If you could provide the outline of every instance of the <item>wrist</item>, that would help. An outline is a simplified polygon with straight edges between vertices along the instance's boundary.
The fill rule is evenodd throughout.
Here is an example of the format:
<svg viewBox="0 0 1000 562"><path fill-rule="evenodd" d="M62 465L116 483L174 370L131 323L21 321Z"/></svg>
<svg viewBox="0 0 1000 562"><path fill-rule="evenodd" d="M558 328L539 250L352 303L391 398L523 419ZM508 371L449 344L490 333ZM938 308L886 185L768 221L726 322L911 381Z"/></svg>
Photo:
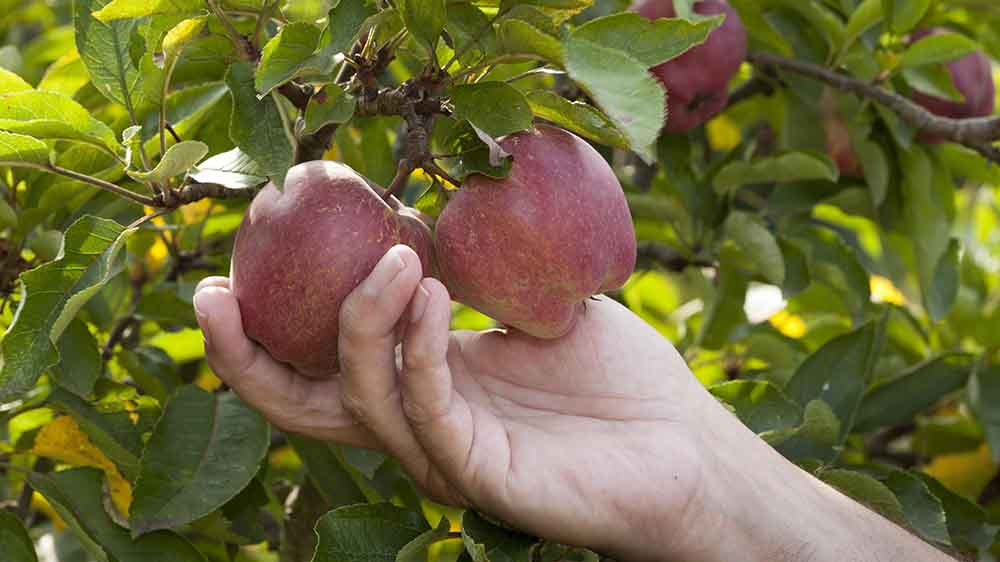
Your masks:
<svg viewBox="0 0 1000 562"><path fill-rule="evenodd" d="M794 465L754 434L719 404L713 403L723 416L713 416L712 423L704 423L709 461L705 465L704 484L681 525L676 544L663 546L663 561L720 562L743 560L749 562L799 562L906 560L917 562L942 562L953 560L907 531L851 499Z"/></svg>

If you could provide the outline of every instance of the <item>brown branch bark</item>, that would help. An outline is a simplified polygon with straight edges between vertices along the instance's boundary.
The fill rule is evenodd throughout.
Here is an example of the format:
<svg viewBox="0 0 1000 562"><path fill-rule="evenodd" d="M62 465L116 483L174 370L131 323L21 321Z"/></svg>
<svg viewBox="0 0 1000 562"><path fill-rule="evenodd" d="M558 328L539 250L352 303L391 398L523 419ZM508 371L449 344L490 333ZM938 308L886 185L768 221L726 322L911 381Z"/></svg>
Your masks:
<svg viewBox="0 0 1000 562"><path fill-rule="evenodd" d="M872 84L836 72L828 68L798 60L790 59L766 53L749 53L748 60L754 64L782 69L823 82L840 90L873 100L883 105L895 113L904 121L916 129L931 135L949 140L976 150L989 160L1000 163L1000 149L991 143L1000 138L1000 117L992 117L956 119L935 115L916 103L896 93Z"/></svg>

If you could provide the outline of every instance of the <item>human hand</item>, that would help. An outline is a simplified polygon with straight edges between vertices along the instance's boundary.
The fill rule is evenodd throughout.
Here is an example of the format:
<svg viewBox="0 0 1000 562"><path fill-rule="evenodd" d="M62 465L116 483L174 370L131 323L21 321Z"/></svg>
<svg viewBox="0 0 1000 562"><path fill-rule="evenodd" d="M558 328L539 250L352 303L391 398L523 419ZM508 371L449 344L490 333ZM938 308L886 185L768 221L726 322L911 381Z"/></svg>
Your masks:
<svg viewBox="0 0 1000 562"><path fill-rule="evenodd" d="M449 332L450 302L446 288L435 279L423 279L418 258L408 247L393 247L368 277L343 303L340 320L341 377L324 380L307 379L279 363L243 335L238 306L225 278L208 278L199 286L195 300L210 365L225 382L281 429L311 437L382 450L396 457L414 481L436 500L477 508L521 529L560 542L587 546L626 560L799 560L803 553L821 560L838 560L851 553L831 537L883 527L875 539L904 532L806 475L753 435L704 390L669 343L625 308L605 297L589 301L572 332L556 340L539 340L514 332ZM908 553L934 551L911 537Z"/></svg>

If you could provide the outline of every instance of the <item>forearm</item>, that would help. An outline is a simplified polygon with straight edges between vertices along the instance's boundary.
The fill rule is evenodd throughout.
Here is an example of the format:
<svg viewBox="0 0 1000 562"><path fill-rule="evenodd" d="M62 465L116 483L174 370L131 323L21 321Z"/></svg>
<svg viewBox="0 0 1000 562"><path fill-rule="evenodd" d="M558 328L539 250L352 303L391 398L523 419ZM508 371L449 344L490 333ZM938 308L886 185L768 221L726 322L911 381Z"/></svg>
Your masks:
<svg viewBox="0 0 1000 562"><path fill-rule="evenodd" d="M711 462L706 468L699 501L684 516L687 535L674 537L658 556L651 552L649 559L667 562L877 562L887 560L904 560L912 562L955 562L951 558L902 528L837 491L791 463L747 429L727 411L721 416L708 415L706 421Z"/></svg>

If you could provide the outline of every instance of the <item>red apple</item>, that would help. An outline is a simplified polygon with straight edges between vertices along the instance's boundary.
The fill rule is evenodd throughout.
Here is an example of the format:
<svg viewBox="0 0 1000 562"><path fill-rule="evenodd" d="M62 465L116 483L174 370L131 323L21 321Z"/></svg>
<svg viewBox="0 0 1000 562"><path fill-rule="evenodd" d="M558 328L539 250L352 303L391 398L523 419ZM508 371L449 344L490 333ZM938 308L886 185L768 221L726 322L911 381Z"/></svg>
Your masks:
<svg viewBox="0 0 1000 562"><path fill-rule="evenodd" d="M837 113L835 95L831 89L826 88L820 99L820 109L827 153L835 162L841 175L853 177L863 177L863 169L858 155L852 146L849 129L843 118Z"/></svg>
<svg viewBox="0 0 1000 562"><path fill-rule="evenodd" d="M633 271L636 257L636 241L630 212L620 184L610 166L594 148L572 133L542 124L529 132L520 132L501 139L500 145L514 158L508 177L496 180L482 175L470 175L442 212L436 226L436 249L443 281L456 299L481 311L504 324L540 338L557 338L570 330L589 296L621 286Z"/></svg>
<svg viewBox="0 0 1000 562"><path fill-rule="evenodd" d="M986 55L979 50L949 62L945 65L955 88L965 98L961 101L953 101L916 90L911 93L912 99L934 114L958 119L989 116L993 113L996 95L991 65ZM924 37L947 32L944 28L930 28L917 31L911 36L911 41L915 42ZM920 137L927 142L938 143L945 139L923 135Z"/></svg>
<svg viewBox="0 0 1000 562"><path fill-rule="evenodd" d="M694 4L693 11L698 14L705 15L725 14L725 21L720 27L711 32L706 41L675 58L652 68L651 72L666 87L668 115L665 130L669 132L684 132L705 122L724 108L728 97L728 82L738 72L747 52L747 36L746 31L736 11L724 2L716 0L704 0ZM676 16L672 0L640 0L630 7L645 18L654 19Z"/></svg>
<svg viewBox="0 0 1000 562"><path fill-rule="evenodd" d="M246 333L278 360L288 363L304 375L315 377L328 376L338 371L337 349L339 312L342 301L371 272L378 261L390 247L398 243L406 244L418 251L426 276L434 273L433 244L429 228L392 197L387 203L366 180L346 165L331 161L313 161L295 165L287 174L282 192L270 183L256 197L248 209L238 232L233 253L231 283L239 304Z"/></svg>

